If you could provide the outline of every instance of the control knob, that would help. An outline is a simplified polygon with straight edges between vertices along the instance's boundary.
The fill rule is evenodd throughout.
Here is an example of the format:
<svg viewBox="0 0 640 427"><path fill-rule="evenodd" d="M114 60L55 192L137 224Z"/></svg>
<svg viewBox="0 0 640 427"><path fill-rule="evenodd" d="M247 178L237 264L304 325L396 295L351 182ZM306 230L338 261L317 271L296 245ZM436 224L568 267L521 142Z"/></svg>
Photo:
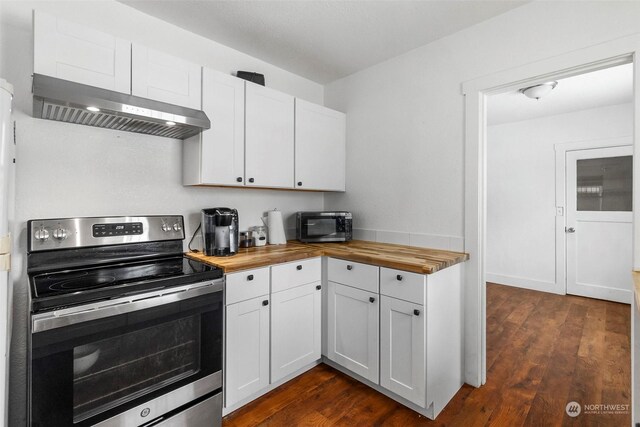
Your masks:
<svg viewBox="0 0 640 427"><path fill-rule="evenodd" d="M39 228L41 229L36 230L34 234L34 237L35 239L43 242L47 240L49 237L50 236L49 231L43 228Z"/></svg>
<svg viewBox="0 0 640 427"><path fill-rule="evenodd" d="M162 225L162 230L165 232L170 232L174 229L170 225L165 223L165 224Z"/></svg>
<svg viewBox="0 0 640 427"><path fill-rule="evenodd" d="M177 232L181 231L182 229L181 225L179 223L175 223L173 226L173 230Z"/></svg>
<svg viewBox="0 0 640 427"><path fill-rule="evenodd" d="M66 230L62 228L58 228L53 231L53 237L58 240L60 241L66 239L67 237L67 230Z"/></svg>

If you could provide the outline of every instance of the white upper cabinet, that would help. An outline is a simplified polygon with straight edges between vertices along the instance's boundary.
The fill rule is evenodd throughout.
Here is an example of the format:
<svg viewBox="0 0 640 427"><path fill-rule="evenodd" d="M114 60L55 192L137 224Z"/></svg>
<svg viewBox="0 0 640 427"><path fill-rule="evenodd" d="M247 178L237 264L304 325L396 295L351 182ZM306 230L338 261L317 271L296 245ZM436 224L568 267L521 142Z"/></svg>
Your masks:
<svg viewBox="0 0 640 427"><path fill-rule="evenodd" d="M294 178L294 98L281 92L252 83L246 83L245 120L245 171L246 181L245 185L250 186L284 188L293 188Z"/></svg>
<svg viewBox="0 0 640 427"><path fill-rule="evenodd" d="M133 43L132 50L131 86L133 95L168 103L195 109L201 109L201 66L150 48Z"/></svg>
<svg viewBox="0 0 640 427"><path fill-rule="evenodd" d="M297 189L339 191L345 191L345 161L346 139L346 114L296 98L295 105L295 184Z"/></svg>
<svg viewBox="0 0 640 427"><path fill-rule="evenodd" d="M188 185L209 185L242 186L244 181L244 80L203 67L202 82L202 108L211 121L211 128L185 141L183 147L183 184Z"/></svg>
<svg viewBox="0 0 640 427"><path fill-rule="evenodd" d="M131 43L126 40L79 25L62 20L40 12L34 12L34 73L50 76L83 84L129 94L131 90Z"/></svg>

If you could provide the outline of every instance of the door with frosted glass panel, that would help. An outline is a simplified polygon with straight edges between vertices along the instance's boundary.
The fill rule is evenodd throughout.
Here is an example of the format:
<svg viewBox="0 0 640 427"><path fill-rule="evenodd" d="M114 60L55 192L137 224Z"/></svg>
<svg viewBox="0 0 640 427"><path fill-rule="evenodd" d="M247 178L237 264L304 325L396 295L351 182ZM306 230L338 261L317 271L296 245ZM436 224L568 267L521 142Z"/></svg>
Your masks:
<svg viewBox="0 0 640 427"><path fill-rule="evenodd" d="M566 186L567 202L566 233L567 293L582 296L626 303L631 303L632 236L632 146L624 146L572 151L566 153Z"/></svg>

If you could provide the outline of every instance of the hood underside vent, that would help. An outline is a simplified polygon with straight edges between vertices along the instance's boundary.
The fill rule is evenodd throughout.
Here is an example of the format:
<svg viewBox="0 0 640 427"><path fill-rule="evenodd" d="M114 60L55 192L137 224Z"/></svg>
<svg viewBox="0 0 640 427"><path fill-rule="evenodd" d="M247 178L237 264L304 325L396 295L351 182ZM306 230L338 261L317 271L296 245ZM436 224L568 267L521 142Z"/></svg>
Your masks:
<svg viewBox="0 0 640 427"><path fill-rule="evenodd" d="M49 102L44 102L43 107L42 118L52 120L98 127L116 130L133 132L179 139L185 139L193 135L192 129L183 127L177 124L173 126L164 125L103 112L91 112L85 109L56 105Z"/></svg>
<svg viewBox="0 0 640 427"><path fill-rule="evenodd" d="M205 113L201 111L173 105L84 85L52 77L35 74L33 87L34 99L33 109L34 117L77 124L179 139L186 139L210 128L210 122Z"/></svg>

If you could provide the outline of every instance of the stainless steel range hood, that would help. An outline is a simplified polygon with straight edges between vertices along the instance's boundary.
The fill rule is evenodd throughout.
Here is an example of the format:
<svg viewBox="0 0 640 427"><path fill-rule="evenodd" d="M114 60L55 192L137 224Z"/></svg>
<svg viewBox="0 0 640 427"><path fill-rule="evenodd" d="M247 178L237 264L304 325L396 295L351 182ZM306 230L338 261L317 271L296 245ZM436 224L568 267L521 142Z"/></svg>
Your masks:
<svg viewBox="0 0 640 427"><path fill-rule="evenodd" d="M211 127L210 121L203 111L188 108L94 87L39 74L33 74L33 117L59 121L179 139L185 139Z"/></svg>

